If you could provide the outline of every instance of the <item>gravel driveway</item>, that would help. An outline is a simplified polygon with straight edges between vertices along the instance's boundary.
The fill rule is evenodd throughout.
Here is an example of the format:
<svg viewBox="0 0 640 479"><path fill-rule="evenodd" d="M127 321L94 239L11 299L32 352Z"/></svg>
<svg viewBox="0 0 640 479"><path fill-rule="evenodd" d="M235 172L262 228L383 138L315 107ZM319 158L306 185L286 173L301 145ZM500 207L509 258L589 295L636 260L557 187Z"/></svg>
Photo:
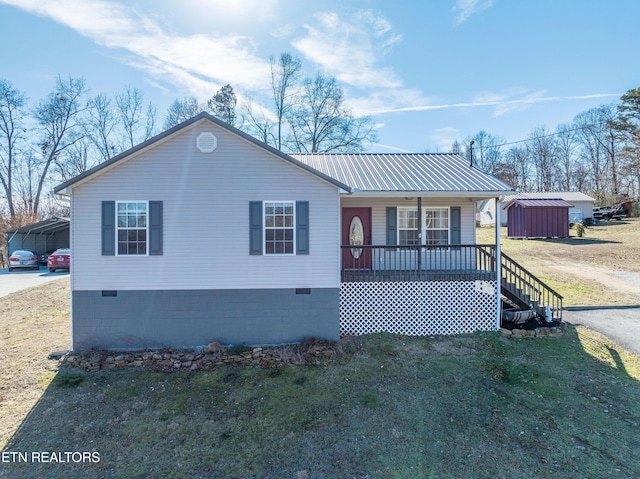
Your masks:
<svg viewBox="0 0 640 479"><path fill-rule="evenodd" d="M69 272L62 272L50 273L47 268L41 268L37 271L33 270L15 270L11 273L5 268L0 270L0 297L31 287L39 285L51 281L69 277Z"/></svg>

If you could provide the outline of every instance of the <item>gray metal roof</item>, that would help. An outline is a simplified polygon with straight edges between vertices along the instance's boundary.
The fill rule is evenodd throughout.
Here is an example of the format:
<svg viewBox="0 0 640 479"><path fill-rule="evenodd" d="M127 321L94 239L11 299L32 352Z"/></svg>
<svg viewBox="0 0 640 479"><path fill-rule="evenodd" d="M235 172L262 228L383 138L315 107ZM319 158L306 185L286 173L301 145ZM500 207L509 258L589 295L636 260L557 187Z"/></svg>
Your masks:
<svg viewBox="0 0 640 479"><path fill-rule="evenodd" d="M562 199L556 198L515 198L503 207L507 209L516 204L526 208L537 208L560 207L572 207L574 205Z"/></svg>
<svg viewBox="0 0 640 479"><path fill-rule="evenodd" d="M460 155L451 154L378 154L360 153L362 154L289 154L295 159L349 186L354 190L371 193L409 192L432 193L492 193L507 194L513 192L513 188L489 174L469 165L469 162Z"/></svg>
<svg viewBox="0 0 640 479"><path fill-rule="evenodd" d="M38 222L26 225L21 227L6 231L7 234L13 234L18 233L22 234L51 233L63 230L69 228L70 220L68 217L54 217Z"/></svg>
<svg viewBox="0 0 640 479"><path fill-rule="evenodd" d="M509 202L515 199L523 199L527 198L534 199L563 199L569 202L591 202L595 203L595 199L581 192L564 192L535 192L521 193L505 196L502 202Z"/></svg>

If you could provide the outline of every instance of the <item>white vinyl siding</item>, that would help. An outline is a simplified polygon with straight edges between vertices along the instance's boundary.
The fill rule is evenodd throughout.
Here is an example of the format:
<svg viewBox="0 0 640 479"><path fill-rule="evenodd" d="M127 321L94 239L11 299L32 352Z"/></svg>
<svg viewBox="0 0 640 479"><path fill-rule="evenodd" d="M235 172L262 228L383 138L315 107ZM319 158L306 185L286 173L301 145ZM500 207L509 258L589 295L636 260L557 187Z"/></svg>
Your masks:
<svg viewBox="0 0 640 479"><path fill-rule="evenodd" d="M116 167L73 189L72 202L72 218L73 290L243 289L264 288L339 288L339 205L339 193L336 187L221 128L204 120L185 129L141 154L122 162ZM101 256L101 201L122 201L129 198L142 198L163 202L163 254L159 256ZM309 255L249 255L249 202L281 198L284 190L289 201L309 201ZM217 137L217 148L211 153L201 153L196 146L197 135L211 130Z"/></svg>
<svg viewBox="0 0 640 479"><path fill-rule="evenodd" d="M386 245L386 207L413 208L417 211L417 198L406 199L402 197L352 197L342 196L341 207L372 207L372 244L377 245ZM475 203L466 198L446 197L426 197L422 198L422 209L438 207L448 208L457 206L461 208L461 244L475 244Z"/></svg>

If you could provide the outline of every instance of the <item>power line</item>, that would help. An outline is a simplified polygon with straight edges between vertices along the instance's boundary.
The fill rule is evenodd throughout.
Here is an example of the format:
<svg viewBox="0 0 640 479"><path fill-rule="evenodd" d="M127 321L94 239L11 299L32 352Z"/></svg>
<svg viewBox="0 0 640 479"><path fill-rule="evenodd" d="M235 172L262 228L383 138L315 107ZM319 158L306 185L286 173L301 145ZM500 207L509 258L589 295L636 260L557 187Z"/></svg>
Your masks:
<svg viewBox="0 0 640 479"><path fill-rule="evenodd" d="M539 139L562 135L571 132L582 130L601 125L608 122L608 120L603 120L598 122L571 129L564 130L560 132L551 133L546 135L536 136L535 138L531 138L510 142L503 143L498 145L484 146L475 147L481 150L485 149L496 148L500 148L506 146L534 141L534 140Z"/></svg>

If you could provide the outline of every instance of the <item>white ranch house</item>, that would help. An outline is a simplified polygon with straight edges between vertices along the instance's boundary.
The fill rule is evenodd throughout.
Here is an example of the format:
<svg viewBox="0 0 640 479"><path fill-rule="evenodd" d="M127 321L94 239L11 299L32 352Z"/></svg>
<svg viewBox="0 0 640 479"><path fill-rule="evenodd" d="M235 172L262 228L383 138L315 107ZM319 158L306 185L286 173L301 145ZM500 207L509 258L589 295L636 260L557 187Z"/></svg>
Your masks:
<svg viewBox="0 0 640 479"><path fill-rule="evenodd" d="M90 348L125 349L202 346L208 343L259 345L295 342L310 336L336 340L341 336L381 331L418 335L496 330L500 323L501 300L512 281L505 279L506 266L498 244L477 245L475 239L475 203L480 200L492 200L513 192L509 186L471 166L461 156L442 154L396 154L286 155L207 114L203 113L55 188L57 193L71 198L71 250L72 337L74 351ZM551 305L559 311L555 298Z"/></svg>

